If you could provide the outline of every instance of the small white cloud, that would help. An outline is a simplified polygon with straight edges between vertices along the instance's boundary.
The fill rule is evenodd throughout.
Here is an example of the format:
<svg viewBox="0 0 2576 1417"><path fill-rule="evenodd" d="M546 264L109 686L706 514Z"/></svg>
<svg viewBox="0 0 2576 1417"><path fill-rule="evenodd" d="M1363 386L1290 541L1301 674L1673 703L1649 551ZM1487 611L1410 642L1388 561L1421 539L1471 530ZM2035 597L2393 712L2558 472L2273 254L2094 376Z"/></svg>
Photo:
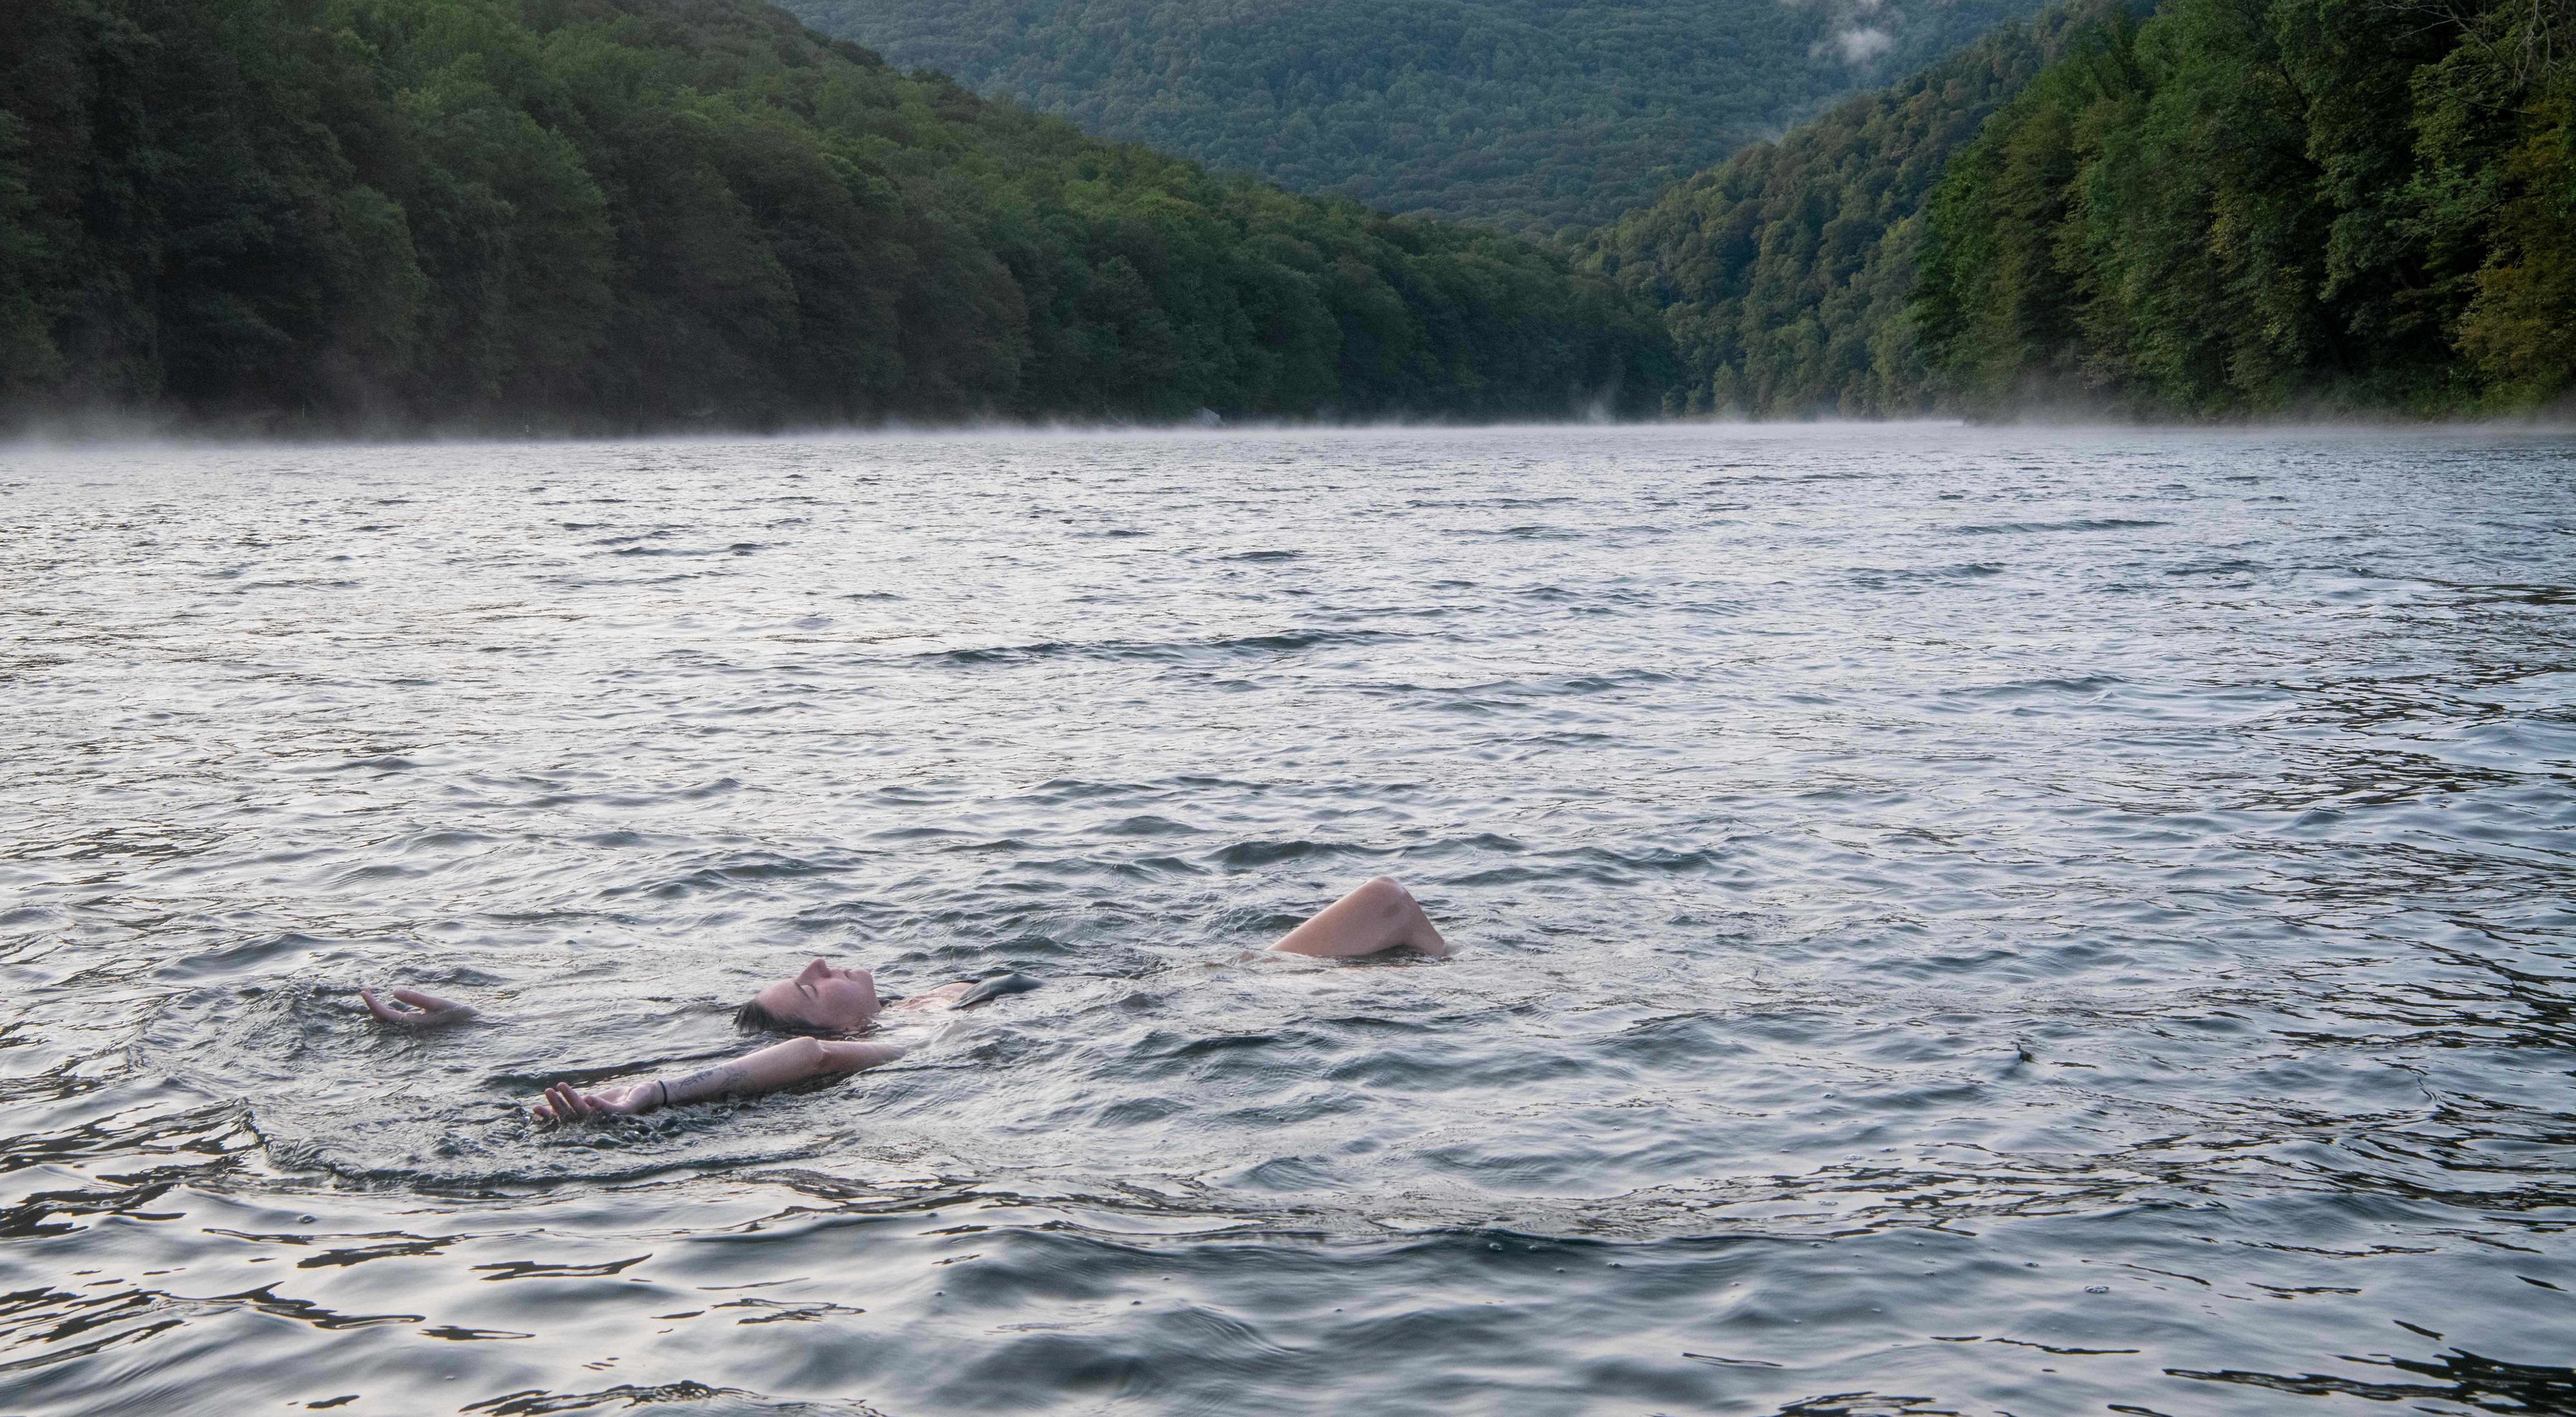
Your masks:
<svg viewBox="0 0 2576 1417"><path fill-rule="evenodd" d="M1876 27L1858 27L1845 30L1834 36L1833 42L1846 62L1857 65L1873 59L1890 48L1893 43L1892 37L1884 30Z"/></svg>

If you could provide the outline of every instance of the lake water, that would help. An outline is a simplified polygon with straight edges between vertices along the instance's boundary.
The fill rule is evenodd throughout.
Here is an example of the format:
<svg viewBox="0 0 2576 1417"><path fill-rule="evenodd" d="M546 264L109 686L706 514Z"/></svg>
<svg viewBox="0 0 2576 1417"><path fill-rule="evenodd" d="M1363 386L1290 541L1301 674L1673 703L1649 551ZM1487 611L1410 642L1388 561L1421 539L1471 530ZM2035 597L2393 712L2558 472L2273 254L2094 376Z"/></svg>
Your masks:
<svg viewBox="0 0 2576 1417"><path fill-rule="evenodd" d="M1686 427L0 453L0 1409L12 1413L264 1412L1083 1413L2576 1413L2576 438L2468 431L2287 434ZM903 1062L816 1091L550 1132L522 1111L545 1079L637 1076L742 1047L729 1006L819 954L911 989L1008 965L1048 986L912 1032ZM1253 953L1292 921L1379 872L1409 883L1459 950L1451 960L1322 965ZM376 1032L349 991L405 983L476 1001L486 1021L427 1037Z"/></svg>

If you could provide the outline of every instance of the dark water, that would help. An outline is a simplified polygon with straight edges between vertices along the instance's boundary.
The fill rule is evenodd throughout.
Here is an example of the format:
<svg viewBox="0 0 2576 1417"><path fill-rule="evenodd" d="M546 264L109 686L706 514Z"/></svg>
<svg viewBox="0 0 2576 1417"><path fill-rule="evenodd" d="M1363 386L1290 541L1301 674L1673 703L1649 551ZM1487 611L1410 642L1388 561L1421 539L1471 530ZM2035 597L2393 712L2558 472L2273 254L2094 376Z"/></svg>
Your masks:
<svg viewBox="0 0 2576 1417"><path fill-rule="evenodd" d="M1598 430L6 455L0 475L0 1167L0 1411L966 1413L2576 1412L2576 441L2541 436ZM659 1069L740 1046L725 1008L814 953L875 966L898 989L1010 965L1052 985L914 1035L902 1064L811 1092L550 1135L520 1116L542 1079ZM1247 953L1348 885L1383 871L1411 883L1461 950L1452 961L1326 967ZM348 989L405 982L482 1002L491 1021L447 1036L384 1036L361 1023Z"/></svg>

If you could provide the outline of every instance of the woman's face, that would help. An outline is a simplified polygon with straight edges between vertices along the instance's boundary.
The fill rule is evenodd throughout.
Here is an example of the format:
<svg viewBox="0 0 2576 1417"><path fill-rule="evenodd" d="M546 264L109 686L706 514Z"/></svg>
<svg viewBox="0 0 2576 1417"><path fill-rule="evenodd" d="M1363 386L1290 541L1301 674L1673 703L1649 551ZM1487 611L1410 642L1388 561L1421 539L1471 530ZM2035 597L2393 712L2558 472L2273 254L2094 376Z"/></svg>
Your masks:
<svg viewBox="0 0 2576 1417"><path fill-rule="evenodd" d="M847 1032L861 1028L881 1010L869 970L836 968L819 958L811 961L799 975L765 986L754 999L775 1018L826 1032Z"/></svg>

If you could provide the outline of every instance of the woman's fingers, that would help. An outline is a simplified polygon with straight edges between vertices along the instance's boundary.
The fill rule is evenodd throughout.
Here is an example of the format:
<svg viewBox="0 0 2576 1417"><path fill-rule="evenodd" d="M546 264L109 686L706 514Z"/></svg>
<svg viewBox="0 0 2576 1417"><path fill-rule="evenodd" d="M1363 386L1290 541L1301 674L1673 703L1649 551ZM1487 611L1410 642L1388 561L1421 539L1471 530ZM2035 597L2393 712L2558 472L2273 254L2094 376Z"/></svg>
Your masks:
<svg viewBox="0 0 2576 1417"><path fill-rule="evenodd" d="M603 1094L584 1093L571 1084L561 1082L546 1086L544 1100L532 1105L531 1111L541 1121L564 1122L609 1115L634 1115L642 1109L635 1105L641 1099L642 1085Z"/></svg>
<svg viewBox="0 0 2576 1417"><path fill-rule="evenodd" d="M399 1022L403 1020L404 1014L381 1003L370 990L362 988L359 992L362 1000L373 1016L381 1021L392 1022ZM402 994L397 990L395 996L398 1000Z"/></svg>

